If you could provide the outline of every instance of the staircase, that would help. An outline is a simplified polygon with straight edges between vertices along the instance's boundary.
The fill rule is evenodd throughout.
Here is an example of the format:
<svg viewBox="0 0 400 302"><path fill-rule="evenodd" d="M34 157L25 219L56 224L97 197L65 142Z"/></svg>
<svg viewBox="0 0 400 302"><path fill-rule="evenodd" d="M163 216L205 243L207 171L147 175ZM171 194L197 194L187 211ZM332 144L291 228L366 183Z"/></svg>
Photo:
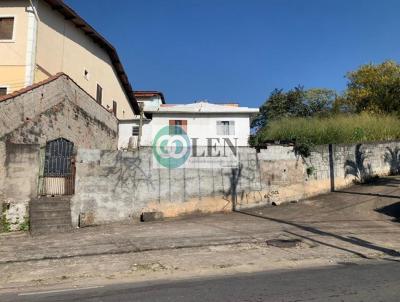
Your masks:
<svg viewBox="0 0 400 302"><path fill-rule="evenodd" d="M70 196L58 196L54 197L40 197L31 201L30 204L30 228L31 234L35 235L39 235L51 233L62 232L66 232L72 229L71 223Z"/></svg>

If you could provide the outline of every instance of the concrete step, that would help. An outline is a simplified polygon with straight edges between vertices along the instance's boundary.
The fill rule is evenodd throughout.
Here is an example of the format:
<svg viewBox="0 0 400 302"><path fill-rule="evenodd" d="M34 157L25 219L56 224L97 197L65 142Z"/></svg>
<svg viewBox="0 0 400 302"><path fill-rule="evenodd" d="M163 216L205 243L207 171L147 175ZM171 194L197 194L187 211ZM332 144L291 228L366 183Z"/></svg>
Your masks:
<svg viewBox="0 0 400 302"><path fill-rule="evenodd" d="M32 211L34 211L38 212L45 211L64 211L62 210L69 211L70 209L70 204L68 203L61 204L61 203L57 205L39 204L35 204L37 205L31 204L30 207Z"/></svg>
<svg viewBox="0 0 400 302"><path fill-rule="evenodd" d="M44 234L58 232L62 232L66 231L71 230L71 218L70 201L70 197L59 196L61 197L42 197L31 201L30 206L30 229L32 234Z"/></svg>
<svg viewBox="0 0 400 302"><path fill-rule="evenodd" d="M34 218L33 220L34 222L30 224L32 228L38 227L51 225L55 225L62 224L62 225L67 224L71 224L71 217L69 216L65 216L67 217L57 218L59 217L53 218Z"/></svg>
<svg viewBox="0 0 400 302"><path fill-rule="evenodd" d="M34 202L45 202L49 201L56 202L70 201L71 197L72 196L60 196L50 197L42 196L37 198L31 201Z"/></svg>
<svg viewBox="0 0 400 302"><path fill-rule="evenodd" d="M35 228L31 229L31 234L34 235L44 235L53 233L57 233L68 232L72 230L72 228L70 224L58 224L54 225L47 225L39 226Z"/></svg>
<svg viewBox="0 0 400 302"><path fill-rule="evenodd" d="M58 204L69 203L70 201L70 199L49 199L45 198L47 199L35 199L31 201L31 203L36 205L37 204Z"/></svg>
<svg viewBox="0 0 400 302"><path fill-rule="evenodd" d="M66 217L70 217L71 215L70 209L64 209L62 210L48 210L42 211L32 210L30 213L31 220L39 219L43 219L43 218L47 219L62 218Z"/></svg>

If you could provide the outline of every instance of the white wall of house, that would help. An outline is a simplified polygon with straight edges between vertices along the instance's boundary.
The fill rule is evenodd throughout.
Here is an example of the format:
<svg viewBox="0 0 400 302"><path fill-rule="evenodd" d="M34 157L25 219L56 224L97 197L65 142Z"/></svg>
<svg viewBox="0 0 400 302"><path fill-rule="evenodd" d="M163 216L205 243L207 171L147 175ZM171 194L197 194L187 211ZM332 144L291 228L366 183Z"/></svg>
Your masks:
<svg viewBox="0 0 400 302"><path fill-rule="evenodd" d="M132 136L133 127L139 127L140 122L138 118L134 120L126 121L120 121L119 126L119 132L118 149L123 150L130 148L137 148L137 144L138 138L137 136ZM145 140L147 145L147 141L152 141L151 135L152 135L151 131L151 127L150 125L151 121L147 120L143 121L142 137L142 141L141 145L143 146L143 140Z"/></svg>
<svg viewBox="0 0 400 302"><path fill-rule="evenodd" d="M144 103L144 111L150 110L154 110L158 108L162 103L162 100L160 96L153 96L151 97L136 97L138 103Z"/></svg>
<svg viewBox="0 0 400 302"><path fill-rule="evenodd" d="M154 138L158 131L164 127L169 125L170 120L187 120L187 133L190 139L194 138L198 138L198 144L201 146L207 146L207 138L220 138L223 145L222 138L230 138L233 143L237 139L237 146L248 146L248 140L250 133L250 114L246 113L168 113L154 113L151 121L147 121L144 123L141 141L141 146L151 146ZM119 149L127 149L132 132L132 127L139 125L139 120L120 123L119 130ZM234 121L234 134L230 135L219 135L217 132L217 122L221 121Z"/></svg>
<svg viewBox="0 0 400 302"><path fill-rule="evenodd" d="M137 136L132 136L133 127L139 127L140 121L140 116L135 115L133 119L129 120L120 120L119 127L119 137L118 148L120 149L137 148L137 143L138 139ZM161 96L157 96L147 97L136 97L139 106L142 102L144 105L144 111L154 110L161 106L162 102ZM152 137L151 128L150 124L151 120L143 119L143 130L142 140L144 140L147 147L149 140L151 145ZM141 145L145 145L142 142Z"/></svg>

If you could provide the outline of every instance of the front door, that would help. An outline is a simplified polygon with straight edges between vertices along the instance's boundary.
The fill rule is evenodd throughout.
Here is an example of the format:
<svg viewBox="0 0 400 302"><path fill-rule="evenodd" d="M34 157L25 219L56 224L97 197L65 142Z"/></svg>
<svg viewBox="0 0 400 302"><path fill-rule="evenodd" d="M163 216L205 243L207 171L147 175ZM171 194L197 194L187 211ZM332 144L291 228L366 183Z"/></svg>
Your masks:
<svg viewBox="0 0 400 302"><path fill-rule="evenodd" d="M74 144L71 142L63 138L59 138L59 139L51 141L46 144L43 171L41 183L41 195L74 195L75 180L74 153Z"/></svg>

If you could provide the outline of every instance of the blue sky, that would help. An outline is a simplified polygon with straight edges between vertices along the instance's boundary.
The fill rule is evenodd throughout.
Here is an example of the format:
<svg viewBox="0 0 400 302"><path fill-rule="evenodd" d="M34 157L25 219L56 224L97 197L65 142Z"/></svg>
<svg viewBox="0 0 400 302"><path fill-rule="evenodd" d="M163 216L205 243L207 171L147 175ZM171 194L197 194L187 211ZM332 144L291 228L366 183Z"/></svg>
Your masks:
<svg viewBox="0 0 400 302"><path fill-rule="evenodd" d="M238 102L243 106L259 107L275 87L287 89L300 84L307 88L324 87L342 91L346 86L345 73L363 64L371 62L378 63L386 59L400 60L400 1L396 0L202 0L89 0L65 0L73 8L112 43L117 49L135 90L161 90L169 103L187 103L205 98L211 102Z"/></svg>

